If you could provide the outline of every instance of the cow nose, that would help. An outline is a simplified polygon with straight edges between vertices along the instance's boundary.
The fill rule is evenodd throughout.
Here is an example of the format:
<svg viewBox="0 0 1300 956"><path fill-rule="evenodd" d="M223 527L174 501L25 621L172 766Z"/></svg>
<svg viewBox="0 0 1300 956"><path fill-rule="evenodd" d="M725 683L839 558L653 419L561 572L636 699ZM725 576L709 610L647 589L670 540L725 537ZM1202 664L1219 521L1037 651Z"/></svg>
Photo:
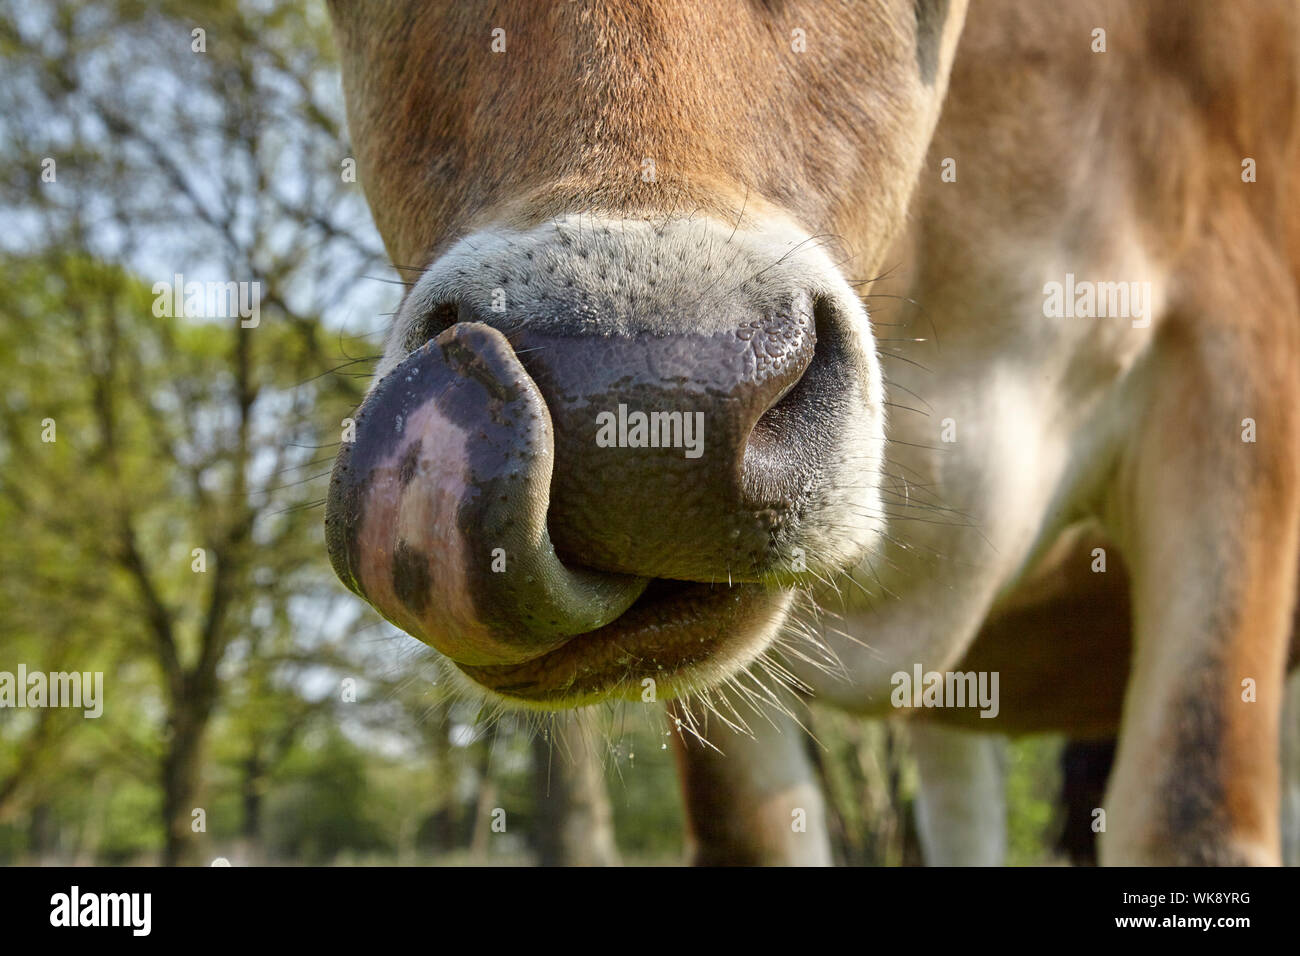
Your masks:
<svg viewBox="0 0 1300 956"><path fill-rule="evenodd" d="M833 333L819 344L818 304L809 293L794 292L760 312L748 307L722 322L713 316L707 332L692 332L688 321L607 329L597 316L586 322L575 321L579 307L506 322L462 302L443 302L433 313L462 323L484 323L503 332L543 397L553 423L555 452L547 526L558 555L567 562L607 572L696 581L759 580L775 571L782 537L792 534L818 473L817 415L831 401L835 363L820 354L833 347Z"/></svg>
<svg viewBox="0 0 1300 956"><path fill-rule="evenodd" d="M403 298L373 384L337 457L326 507L326 541L339 578L392 622L466 667L529 665L528 680L575 688L601 668L692 666L732 652L717 643L744 611L748 627L777 627L780 602L753 604L755 598L855 564L876 540L880 503L875 470L884 438L881 383L863 304L818 245L786 222L743 233L708 220L611 220L576 214L527 229L483 229L438 255ZM498 691L521 674L483 678Z"/></svg>

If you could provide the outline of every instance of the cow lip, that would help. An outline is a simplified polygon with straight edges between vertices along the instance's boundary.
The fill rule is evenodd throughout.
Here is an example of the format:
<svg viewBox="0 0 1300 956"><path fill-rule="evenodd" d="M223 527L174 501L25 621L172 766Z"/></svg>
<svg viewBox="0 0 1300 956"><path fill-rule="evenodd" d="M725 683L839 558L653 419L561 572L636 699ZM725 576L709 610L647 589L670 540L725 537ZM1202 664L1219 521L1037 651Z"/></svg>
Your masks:
<svg viewBox="0 0 1300 956"><path fill-rule="evenodd" d="M783 613L792 593L755 584L708 584L655 578L640 598L619 617L603 627L576 636L550 652L518 664L474 666L456 662L456 666L476 684L515 703L544 709L566 708L613 698L640 700L667 699L739 668L764 648L766 641L756 635Z"/></svg>

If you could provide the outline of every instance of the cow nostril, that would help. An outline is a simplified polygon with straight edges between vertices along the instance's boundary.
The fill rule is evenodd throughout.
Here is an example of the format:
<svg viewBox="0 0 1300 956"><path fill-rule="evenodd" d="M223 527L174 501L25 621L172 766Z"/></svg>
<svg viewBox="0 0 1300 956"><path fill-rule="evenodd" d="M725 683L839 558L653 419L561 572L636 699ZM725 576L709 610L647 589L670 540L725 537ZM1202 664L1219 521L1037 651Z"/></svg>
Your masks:
<svg viewBox="0 0 1300 956"><path fill-rule="evenodd" d="M812 358L799 378L790 384L756 422L743 449L741 489L747 508L789 510L810 494L822 470L825 452L845 410L846 396L852 393L853 370L848 367L846 335L832 303L819 297L813 305L815 339Z"/></svg>
<svg viewBox="0 0 1300 956"><path fill-rule="evenodd" d="M444 331L459 322L473 321L468 307L456 301L444 301L436 304L425 312L413 325L404 342L407 352L413 351L428 342L434 339Z"/></svg>

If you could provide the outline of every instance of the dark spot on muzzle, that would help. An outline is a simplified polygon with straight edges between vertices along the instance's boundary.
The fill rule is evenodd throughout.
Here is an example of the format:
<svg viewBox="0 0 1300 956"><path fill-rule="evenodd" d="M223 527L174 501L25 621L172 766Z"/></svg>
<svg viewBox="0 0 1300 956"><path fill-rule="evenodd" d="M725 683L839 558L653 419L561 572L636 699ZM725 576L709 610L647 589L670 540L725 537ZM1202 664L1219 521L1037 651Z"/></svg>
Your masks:
<svg viewBox="0 0 1300 956"><path fill-rule="evenodd" d="M403 457L399 472L399 479L403 487L407 486L417 472L418 461L423 450L423 443L420 439L412 443Z"/></svg>
<svg viewBox="0 0 1300 956"><path fill-rule="evenodd" d="M394 593L411 610L417 614L422 614L427 610L432 593L428 555L412 547L404 540L399 542L393 554L392 573Z"/></svg>

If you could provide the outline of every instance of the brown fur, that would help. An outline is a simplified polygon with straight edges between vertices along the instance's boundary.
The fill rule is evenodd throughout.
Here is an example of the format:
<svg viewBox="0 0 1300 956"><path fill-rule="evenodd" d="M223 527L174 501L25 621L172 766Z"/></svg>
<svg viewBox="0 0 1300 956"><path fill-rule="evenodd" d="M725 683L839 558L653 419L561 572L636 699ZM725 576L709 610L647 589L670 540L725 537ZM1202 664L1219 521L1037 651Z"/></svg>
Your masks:
<svg viewBox="0 0 1300 956"><path fill-rule="evenodd" d="M814 231L848 237L865 267L877 261L898 229L941 102L942 89L925 83L917 61L911 0L875 4L766 3L744 0L702 4L687 0L641 0L623 3L387 4L382 17L364 3L335 0L351 126L362 181L391 256L400 265L421 265L452 238L487 219L526 223L573 211L600 211L616 215L713 213L728 221L768 204L785 210ZM507 55L490 52L491 28L506 29ZM807 29L809 53L791 52L791 29ZM655 159L656 181L642 181L643 159Z"/></svg>

